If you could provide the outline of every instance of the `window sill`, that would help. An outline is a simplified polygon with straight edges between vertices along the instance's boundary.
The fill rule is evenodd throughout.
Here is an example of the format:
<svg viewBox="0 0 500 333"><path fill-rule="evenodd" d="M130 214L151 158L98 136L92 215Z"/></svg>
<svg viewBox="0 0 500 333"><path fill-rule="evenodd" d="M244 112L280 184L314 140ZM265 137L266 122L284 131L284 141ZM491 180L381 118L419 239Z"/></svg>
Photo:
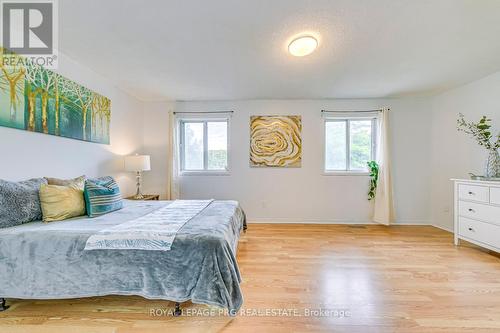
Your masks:
<svg viewBox="0 0 500 333"><path fill-rule="evenodd" d="M231 172L222 170L218 171L212 171L202 170L200 171L181 171L179 174L179 176L228 176L231 174L229 173Z"/></svg>
<svg viewBox="0 0 500 333"><path fill-rule="evenodd" d="M369 176L370 174L369 172L365 171L323 171L323 176Z"/></svg>

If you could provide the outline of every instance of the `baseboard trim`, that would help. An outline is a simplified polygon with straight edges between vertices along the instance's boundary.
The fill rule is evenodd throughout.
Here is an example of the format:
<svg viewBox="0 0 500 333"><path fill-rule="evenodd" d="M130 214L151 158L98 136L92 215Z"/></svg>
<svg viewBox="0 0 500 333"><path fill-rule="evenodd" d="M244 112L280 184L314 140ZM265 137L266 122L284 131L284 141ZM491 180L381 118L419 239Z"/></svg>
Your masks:
<svg viewBox="0 0 500 333"><path fill-rule="evenodd" d="M448 227L443 226L435 224L430 224L434 227L448 232L453 233L454 233L454 230Z"/></svg>
<svg viewBox="0 0 500 333"><path fill-rule="evenodd" d="M349 220L333 219L334 220L312 219L304 219L282 218L251 218L246 221L250 224L330 224L347 225L351 224L358 225L381 225L377 223L372 221ZM390 225L431 225L430 221L420 220L400 220L402 221L397 221Z"/></svg>
<svg viewBox="0 0 500 333"><path fill-rule="evenodd" d="M376 223L369 221L356 221L334 220L305 220L289 219L291 220L285 219L253 219L246 221L250 224L340 224L338 225L345 224L350 224L371 225L375 225Z"/></svg>

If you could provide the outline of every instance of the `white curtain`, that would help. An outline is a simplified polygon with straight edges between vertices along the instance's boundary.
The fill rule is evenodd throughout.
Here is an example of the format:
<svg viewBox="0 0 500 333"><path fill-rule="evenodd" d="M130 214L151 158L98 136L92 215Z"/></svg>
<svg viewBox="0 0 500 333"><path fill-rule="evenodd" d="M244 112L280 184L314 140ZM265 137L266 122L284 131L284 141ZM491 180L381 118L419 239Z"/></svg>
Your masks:
<svg viewBox="0 0 500 333"><path fill-rule="evenodd" d="M169 165L168 171L167 198L169 200L173 200L178 199L180 194L179 191L179 155L177 147L178 136L177 131L178 131L177 120L173 111L169 111L169 126L168 133L169 137L167 150Z"/></svg>
<svg viewBox="0 0 500 333"><path fill-rule="evenodd" d="M375 222L387 225L391 224L394 220L394 208L390 160L391 162L389 127L389 109L383 109L379 117L378 136L377 162L379 166L379 172L375 199L373 220Z"/></svg>

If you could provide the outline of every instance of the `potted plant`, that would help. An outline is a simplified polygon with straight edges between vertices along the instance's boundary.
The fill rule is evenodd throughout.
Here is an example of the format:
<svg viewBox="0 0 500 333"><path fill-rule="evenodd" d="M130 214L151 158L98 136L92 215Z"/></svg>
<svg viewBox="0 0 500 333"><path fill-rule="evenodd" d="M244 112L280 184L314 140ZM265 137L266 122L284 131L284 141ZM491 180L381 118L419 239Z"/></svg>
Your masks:
<svg viewBox="0 0 500 333"><path fill-rule="evenodd" d="M500 131L495 137L491 132L491 120L484 115L477 123L471 122L466 122L464 115L460 113L457 122L457 129L470 135L478 142L478 144L486 148L488 152L488 156L485 167L485 177L492 178L500 177L500 157L498 151L500 147Z"/></svg>
<svg viewBox="0 0 500 333"><path fill-rule="evenodd" d="M371 200L375 198L377 185L379 169L379 167L376 161L368 161L367 163L369 171L370 171L370 186L368 194L368 200Z"/></svg>

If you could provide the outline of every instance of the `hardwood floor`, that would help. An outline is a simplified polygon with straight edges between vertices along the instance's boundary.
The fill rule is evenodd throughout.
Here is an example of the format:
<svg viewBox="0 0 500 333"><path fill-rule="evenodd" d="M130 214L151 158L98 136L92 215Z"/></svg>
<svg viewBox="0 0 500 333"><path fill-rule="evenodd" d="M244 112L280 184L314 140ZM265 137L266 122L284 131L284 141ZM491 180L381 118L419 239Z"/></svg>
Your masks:
<svg viewBox="0 0 500 333"><path fill-rule="evenodd" d="M104 297L59 301L41 301L7 300L12 308L0 314L0 332L97 332L101 333L158 332L315 332L500 332L500 259L469 244L456 247L452 244L452 235L436 228L424 226L399 226L283 225L252 224L240 243L238 260L244 281L242 285L245 300L244 307L246 314L233 318L225 316L151 316L150 311L172 310L173 306L170 302L145 300L139 297ZM278 312L293 309L279 316L250 316L259 310L262 315L266 310ZM208 307L183 303L184 310L203 312ZM305 316L307 309L324 309L323 316Z"/></svg>

